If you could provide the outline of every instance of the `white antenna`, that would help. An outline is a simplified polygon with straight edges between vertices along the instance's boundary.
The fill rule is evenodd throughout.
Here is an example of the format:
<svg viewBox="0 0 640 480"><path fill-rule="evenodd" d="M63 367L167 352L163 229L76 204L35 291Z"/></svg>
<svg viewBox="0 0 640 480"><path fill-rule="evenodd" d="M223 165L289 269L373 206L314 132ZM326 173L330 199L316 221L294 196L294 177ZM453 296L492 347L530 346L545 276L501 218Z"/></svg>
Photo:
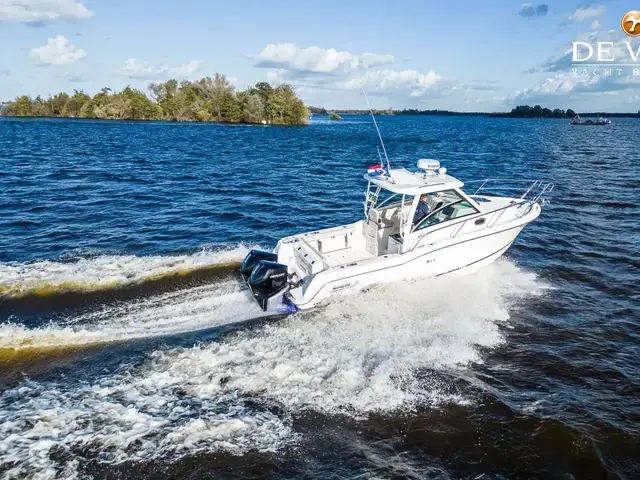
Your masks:
<svg viewBox="0 0 640 480"><path fill-rule="evenodd" d="M370 104L364 88L362 88L362 91L369 108L373 121L375 127L379 137L381 144L385 157L387 165L387 169L390 177L391 175L391 171L390 164L384 143L380 132L374 115Z"/></svg>

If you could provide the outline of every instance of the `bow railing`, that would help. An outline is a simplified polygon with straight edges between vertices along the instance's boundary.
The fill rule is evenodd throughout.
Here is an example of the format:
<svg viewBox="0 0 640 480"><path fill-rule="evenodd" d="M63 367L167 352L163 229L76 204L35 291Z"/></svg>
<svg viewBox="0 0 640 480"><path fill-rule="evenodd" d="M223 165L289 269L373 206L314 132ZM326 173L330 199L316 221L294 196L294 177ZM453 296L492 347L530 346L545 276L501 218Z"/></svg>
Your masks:
<svg viewBox="0 0 640 480"><path fill-rule="evenodd" d="M465 182L465 186L474 186L474 184L480 184L472 195L500 196L517 198L534 202L538 201L545 195L551 193L554 187L553 183L537 180L506 179L494 178L487 178L487 179Z"/></svg>

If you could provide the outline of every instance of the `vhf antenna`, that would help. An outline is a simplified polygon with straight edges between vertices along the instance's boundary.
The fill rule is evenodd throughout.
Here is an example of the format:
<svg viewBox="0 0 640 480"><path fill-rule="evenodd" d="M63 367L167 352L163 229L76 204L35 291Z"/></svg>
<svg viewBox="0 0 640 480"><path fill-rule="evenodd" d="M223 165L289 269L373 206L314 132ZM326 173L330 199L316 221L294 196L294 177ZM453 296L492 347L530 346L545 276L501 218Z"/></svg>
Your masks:
<svg viewBox="0 0 640 480"><path fill-rule="evenodd" d="M370 111L373 121L375 127L381 144L386 161L387 165L387 169L388 173L392 180L391 173L390 163L388 157L384 143L373 112L364 88L362 88L362 91Z"/></svg>

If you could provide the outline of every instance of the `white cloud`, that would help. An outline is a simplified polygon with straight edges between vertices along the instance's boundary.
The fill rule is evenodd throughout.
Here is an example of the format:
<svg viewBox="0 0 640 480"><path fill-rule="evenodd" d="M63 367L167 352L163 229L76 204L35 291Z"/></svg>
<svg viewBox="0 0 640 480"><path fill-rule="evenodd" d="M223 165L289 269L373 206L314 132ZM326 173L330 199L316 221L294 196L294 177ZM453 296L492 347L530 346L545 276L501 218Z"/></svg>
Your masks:
<svg viewBox="0 0 640 480"><path fill-rule="evenodd" d="M500 89L500 85L498 81L484 80L478 80L480 81L475 81L467 83L460 85L461 88L466 90L473 91L495 91Z"/></svg>
<svg viewBox="0 0 640 480"><path fill-rule="evenodd" d="M267 82L274 84L303 80L305 87L332 90L349 90L362 88L370 92L405 92L418 97L442 78L431 69L425 74L412 70L403 70L381 69L380 67L395 62L395 56L388 54L378 54L372 53L356 54L331 48L327 49L315 46L304 48L292 43L270 44L257 54L250 56L258 67L269 67L274 68L267 73Z"/></svg>
<svg viewBox="0 0 640 480"><path fill-rule="evenodd" d="M254 60L257 67L278 68L300 73L314 73L340 75L347 75L356 71L393 63L396 59L390 54L365 53L358 55L345 51L339 51L333 48L327 49L315 46L304 48L292 43L284 43L280 44L269 44L260 53L248 56Z"/></svg>
<svg viewBox="0 0 640 480"><path fill-rule="evenodd" d="M325 91L334 91L351 92L363 89L368 93L377 94L376 98L396 104L415 105L416 97L430 100L447 96L459 90L467 92L468 88L460 86L453 80L444 78L433 70L392 69L385 66L396 61L394 55L372 53L356 54L331 48L311 47L304 48L292 43L269 44L258 54L246 56L254 61L255 66L270 69L266 74L267 81L273 85L286 82L291 84L309 101L319 103L327 100L319 100L324 96L330 101L335 101L336 95L321 93Z"/></svg>
<svg viewBox="0 0 640 480"><path fill-rule="evenodd" d="M73 0L0 0L0 21L8 21L31 24L43 24L58 21L68 21L88 19L93 16L93 12L88 9L80 2Z"/></svg>
<svg viewBox="0 0 640 480"><path fill-rule="evenodd" d="M627 98L635 90L640 89L640 83L631 76L627 75L617 76L594 75L582 76L579 71L576 75L572 73L566 74L558 74L545 79L533 87L517 91L515 95L504 98L505 102L512 105L521 103L538 104L550 103L554 105L563 100L570 100L575 103L586 98L593 99L601 99L603 95L618 95L623 91L627 91L623 104L629 105Z"/></svg>
<svg viewBox="0 0 640 480"><path fill-rule="evenodd" d="M601 25L599 21L598 20L594 20L591 25L591 29L593 30L597 30L601 28Z"/></svg>
<svg viewBox="0 0 640 480"><path fill-rule="evenodd" d="M66 78L69 82L74 83L83 83L88 82L88 78L85 76L81 74L68 74Z"/></svg>
<svg viewBox="0 0 640 480"><path fill-rule="evenodd" d="M151 79L160 76L163 72L159 71L158 68L147 61L142 61L132 58L125 60L125 65L119 72L131 78Z"/></svg>
<svg viewBox="0 0 640 480"><path fill-rule="evenodd" d="M184 64L176 67L169 68L168 71L170 75L182 78L186 78L191 76L202 68L202 61L198 60L192 60Z"/></svg>
<svg viewBox="0 0 640 480"><path fill-rule="evenodd" d="M538 84L531 88L524 88L523 90L517 91L513 99L519 101L525 101L530 100L540 101L541 97L555 96L560 95L566 95L572 92L578 83L582 82L595 81L578 77L573 77L563 74L559 74L552 77L547 78Z"/></svg>
<svg viewBox="0 0 640 480"><path fill-rule="evenodd" d="M58 34L55 38L49 38L47 44L43 46L31 49L29 56L32 60L41 65L67 65L72 64L85 57L87 53L70 42L67 38Z"/></svg>
<svg viewBox="0 0 640 480"><path fill-rule="evenodd" d="M345 87L351 89L362 89L372 92L389 92L399 90L408 90L411 96L421 96L429 89L435 86L443 78L430 69L425 75L415 70L405 70L399 71L386 69L367 72L363 75L352 79L345 83Z"/></svg>
<svg viewBox="0 0 640 480"><path fill-rule="evenodd" d="M278 69L276 70L268 71L266 76L267 80L267 82L273 85L281 84L281 83L285 82L286 72L284 69Z"/></svg>
<svg viewBox="0 0 640 480"><path fill-rule="evenodd" d="M134 79L142 79L155 80L172 77L183 78L188 78L202 68L202 62L198 60L192 60L179 66L171 67L164 65L155 65L148 61L144 61L132 58L125 60L125 65L119 72L128 77Z"/></svg>
<svg viewBox="0 0 640 480"><path fill-rule="evenodd" d="M606 7L602 6L597 7L592 7L578 8L575 12L571 14L566 17L563 23L578 23L588 19L602 16L605 13Z"/></svg>

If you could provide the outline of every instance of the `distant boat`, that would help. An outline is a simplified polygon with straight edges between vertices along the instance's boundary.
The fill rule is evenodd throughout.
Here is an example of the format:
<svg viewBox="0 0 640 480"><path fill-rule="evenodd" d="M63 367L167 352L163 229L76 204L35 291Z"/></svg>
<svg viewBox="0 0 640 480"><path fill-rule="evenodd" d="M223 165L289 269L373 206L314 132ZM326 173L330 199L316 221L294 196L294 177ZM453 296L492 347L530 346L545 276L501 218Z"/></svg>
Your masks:
<svg viewBox="0 0 640 480"><path fill-rule="evenodd" d="M610 125L612 124L611 120L606 119L601 117L594 121L595 120L588 119L583 121L579 115L575 115L571 121L569 125L588 126L599 126Z"/></svg>

